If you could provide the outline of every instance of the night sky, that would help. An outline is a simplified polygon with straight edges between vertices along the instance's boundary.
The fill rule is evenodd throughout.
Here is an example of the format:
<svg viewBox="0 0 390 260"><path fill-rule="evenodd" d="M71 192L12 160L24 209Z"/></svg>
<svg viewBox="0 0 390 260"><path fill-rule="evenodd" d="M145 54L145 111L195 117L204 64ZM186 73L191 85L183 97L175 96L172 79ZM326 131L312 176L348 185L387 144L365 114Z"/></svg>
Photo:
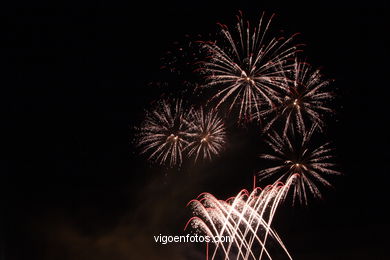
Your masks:
<svg viewBox="0 0 390 260"><path fill-rule="evenodd" d="M259 167L257 156L261 150L261 138L252 127L230 130L229 149L213 163L195 166L186 164L179 170L168 170L148 163L133 145L134 129L142 121L144 110L164 93L178 93L180 79L159 70L166 54L191 37L217 33L217 22L232 24L239 9L243 11L246 18L255 21L263 11L277 14L274 30L283 30L288 34L299 32L298 42L305 43L305 53L311 63L322 68L325 75L333 80L338 93L334 104L337 114L329 119L325 137L335 145L338 165L344 176L330 178L334 188L322 188L324 199L311 201L307 207L285 204L278 210L274 225L294 259L388 259L389 205L389 122L388 44L385 40L389 33L387 18L390 10L384 1L352 2L348 5L336 0L310 4L276 1L238 1L231 3L202 1L152 2L142 1L136 5L128 1L53 2L34 2L1 8L1 54L0 61L2 134L0 166L1 188L0 260L43 260L204 259L204 244L173 244L164 246L154 243L153 234L183 234L183 227L192 213L185 203L207 190L222 199L235 195L240 189L252 187L252 175ZM171 82L170 86L157 86L156 82ZM286 259L283 255L276 254L274 259Z"/></svg>

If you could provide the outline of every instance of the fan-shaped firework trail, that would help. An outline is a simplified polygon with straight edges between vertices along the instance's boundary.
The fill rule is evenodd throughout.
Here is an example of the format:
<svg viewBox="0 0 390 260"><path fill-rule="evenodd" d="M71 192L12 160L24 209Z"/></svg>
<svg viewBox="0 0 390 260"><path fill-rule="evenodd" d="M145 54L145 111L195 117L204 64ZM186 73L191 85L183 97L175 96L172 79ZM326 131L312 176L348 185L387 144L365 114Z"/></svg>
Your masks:
<svg viewBox="0 0 390 260"><path fill-rule="evenodd" d="M294 175L287 180L285 185L279 182L268 186L263 189L256 188L250 193L243 189L237 196L231 198L226 201L216 199L214 196L208 193L203 193L195 200L193 200L188 203L193 209L196 216L191 218L187 223L185 229L186 229L190 223L192 227L203 232L210 237L223 236L228 236L233 239L227 243L216 243L213 251L211 255L211 259L217 259L218 250L224 255L224 259L264 259L262 258L273 259L266 247L266 242L269 237L273 238L282 248L290 259L292 259L286 248L277 233L271 228L271 224L278 205L286 195L291 184L298 177Z"/></svg>
<svg viewBox="0 0 390 260"><path fill-rule="evenodd" d="M326 143L315 148L312 148L309 144L312 136L315 130L315 125L310 130L304 133L300 141L296 143L291 140L287 135L281 136L274 132L268 135L267 143L274 153L260 155L260 157L272 161L277 165L260 171L259 176L263 179L276 176L278 181L283 181L298 173L301 177L296 180L293 191L294 193L294 202L297 196L302 204L302 202L307 203L307 197L306 188L316 197L321 197L320 191L315 183L318 182L327 186L331 186L329 182L323 177L323 174L340 174L340 172L334 169L335 165L332 161L333 157L331 153L334 150L330 147L330 143Z"/></svg>
<svg viewBox="0 0 390 260"><path fill-rule="evenodd" d="M142 153L146 153L149 154L149 159L162 165L167 164L171 167L175 165L180 165L182 161L182 152L184 148L188 143L187 139L188 137L188 123L185 119L181 100L175 100L171 101L167 100L161 100L157 105L155 109L146 113L146 118L139 130L139 135L138 144L142 149Z"/></svg>
<svg viewBox="0 0 390 260"><path fill-rule="evenodd" d="M310 121L310 124L317 124L321 130L324 124L322 117L323 113L334 111L328 106L328 101L333 98L333 93L328 90L329 81L323 79L319 70L312 69L311 66L306 63L296 61L293 69L289 74L290 76L286 77L285 88L281 93L284 97L280 99L282 101L271 109L260 111L260 118L269 116L272 116L266 125L263 131L268 131L271 126L277 121L283 122L284 126L283 134L286 135L289 128L297 129L300 133L304 133L306 130L307 121Z"/></svg>
<svg viewBox="0 0 390 260"><path fill-rule="evenodd" d="M244 22L241 15L239 16L236 28L236 32L231 32L226 25L221 25L221 32L223 39L219 42L202 42L202 46L206 51L209 56L208 60L201 63L200 71L206 74L207 82L205 87L211 87L218 92L212 96L211 101L216 101L217 108L224 103L230 103L227 110L231 111L235 105L239 107L238 118L239 121L249 121L253 119L254 115L260 111L262 105L271 106L278 98L278 93L279 89L284 87L285 74L292 68L288 58L294 55L297 48L291 44L293 37L287 38L278 38L269 36L269 29L272 17L268 20L264 17L264 13L260 18L258 26L252 29L248 22Z"/></svg>
<svg viewBox="0 0 390 260"><path fill-rule="evenodd" d="M196 162L199 158L211 160L213 156L218 155L223 148L226 141L226 134L224 124L221 118L218 116L216 111L212 110L206 113L202 107L198 110L192 110L190 118L191 118L190 123L189 137L191 137L191 140L186 148L189 156L194 156Z"/></svg>

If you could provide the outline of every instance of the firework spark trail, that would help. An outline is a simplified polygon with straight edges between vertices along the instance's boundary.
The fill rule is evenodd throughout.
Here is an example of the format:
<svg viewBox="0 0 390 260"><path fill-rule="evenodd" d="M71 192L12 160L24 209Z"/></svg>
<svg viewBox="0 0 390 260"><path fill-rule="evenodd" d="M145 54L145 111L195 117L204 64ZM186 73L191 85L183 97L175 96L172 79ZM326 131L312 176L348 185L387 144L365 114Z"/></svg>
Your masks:
<svg viewBox="0 0 390 260"><path fill-rule="evenodd" d="M245 244L245 248L249 248L247 242L243 239L249 231L253 232L250 234L255 234L254 238L259 242L262 247L264 247L263 241L257 236L257 232L253 229L251 225L248 224L250 223L247 219L239 218L238 222L234 220L234 216L244 215L244 211L245 212L250 209L248 201L246 203L242 200L235 200L232 205L227 207L231 210L228 212L224 212L226 216L230 216L232 219L235 225L232 230L235 232L237 231L241 238L240 243L237 247L239 248L240 253L242 252L241 248ZM237 196L240 197L241 195L246 196L250 196L246 190L242 190ZM244 233L239 229L241 222L247 227ZM219 233L221 235L223 235L226 228L228 228L224 224ZM227 250L227 256L232 248L232 243L230 243ZM250 251L246 251L247 255L249 254L254 257L253 253ZM242 212L237 211L236 207L243 208ZM215 248L213 257L215 257L218 248ZM264 225L268 225L262 219ZM267 255L270 257L269 253L266 250ZM239 253L238 257L241 255ZM225 224L227 223L229 222L225 222Z"/></svg>
<svg viewBox="0 0 390 260"><path fill-rule="evenodd" d="M316 197L320 198L321 194L315 182L318 182L326 186L332 186L323 176L323 174L336 175L341 173L334 169L336 163L330 162L333 158L332 149L329 142L314 148L309 144L316 127L314 124L310 130L298 136L300 140L295 142L287 135L281 136L275 132L268 134L268 139L266 142L273 152L268 154L261 154L261 158L272 161L275 165L269 168L261 170L258 174L261 178L260 180L276 176L278 181L284 181L294 174L298 174L302 177L297 179L293 186L294 202L297 196L302 204L304 201L307 205L307 196L306 187Z"/></svg>
<svg viewBox="0 0 390 260"><path fill-rule="evenodd" d="M279 204L285 197L292 183L299 175L293 175L287 181L286 185L280 182L278 182L272 185L268 185L264 190L270 189L266 193L265 197L261 199L254 196L253 199L255 202L253 208L249 207L250 211L252 212L249 219L254 217L259 216L263 224L266 228L266 230L262 245L265 245L270 232L273 237L280 245L284 250L290 259L292 258L287 249L278 235L271 228L271 224L277 208ZM269 255L266 250L265 246L262 246L261 253L258 259L262 259L264 251L269 257ZM268 218L268 222L265 221L265 215L266 211L269 207L271 202L271 205ZM249 243L249 248L252 248L254 240L253 236ZM261 223L259 221L255 227L256 233L259 228ZM254 214L260 211L260 215ZM247 235L248 226L245 231ZM246 205L251 204L247 201ZM270 195L269 196L269 192L274 193ZM245 256L248 257L248 254ZM253 195L253 191L251 195Z"/></svg>
<svg viewBox="0 0 390 260"><path fill-rule="evenodd" d="M218 155L222 150L226 141L226 133L223 121L217 114L215 110L212 110L206 113L203 108L197 109L199 110L192 109L190 116L190 127L188 136L191 138L188 144L185 149L188 153L189 156L195 156L195 163L199 158L211 160L213 156Z"/></svg>
<svg viewBox="0 0 390 260"><path fill-rule="evenodd" d="M287 72L285 79L285 88L280 91L281 98L279 103L275 103L273 108L265 109L259 113L259 119L267 118L268 123L265 126L263 131L268 131L275 122L279 121L284 123L283 129L283 134L286 135L289 128L297 129L300 133L304 133L306 130L307 120L311 124L317 124L320 130L321 130L324 125L322 117L324 113L332 113L333 111L329 106L329 102L334 96L332 92L327 89L329 85L330 81L324 79L319 70L313 69L309 64L295 60L294 67L295 68Z"/></svg>
<svg viewBox="0 0 390 260"><path fill-rule="evenodd" d="M182 100L176 100L170 101L168 100L161 100L157 105L154 110L146 112L145 120L142 125L138 130L138 146L142 148L142 153L149 153L149 160L154 161L162 165L167 164L171 167L176 165L180 165L182 161L182 152L184 148L188 143L187 137L188 133L188 123L184 116L184 112L182 108Z"/></svg>
<svg viewBox="0 0 390 260"><path fill-rule="evenodd" d="M237 196L231 198L226 201L216 199L214 196L208 193L203 193L195 200L189 202L196 216L190 219L187 223L185 229L191 224L193 228L200 230L211 236L218 236L229 235L233 240L227 245L221 242L217 243L211 256L211 260L215 258L219 248L224 254L224 259L232 259L231 254L233 248L237 250L237 256L232 258L239 259L262 259L264 255L269 259L273 259L266 247L266 242L269 236L275 239L291 260L292 258L277 233L270 227L277 208L286 195L291 185L299 175L292 175L287 181L285 185L279 182L268 186L264 189L256 188L250 193L245 190L240 191ZM255 246L260 246L261 250L260 255L256 256L254 250Z"/></svg>
<svg viewBox="0 0 390 260"><path fill-rule="evenodd" d="M234 242L239 252L239 255L243 255L242 248L244 243L246 248L248 248L244 239L243 241L241 230L236 230L232 223L228 222L229 218L225 216L232 216L232 221L236 215L232 215L233 212L236 212L233 206L228 208L232 211L227 212L225 204L227 204L223 201L218 201L210 194L206 193L202 195L206 196L198 202L201 204L193 207L197 207L197 210L202 209L198 213L206 218L207 222L209 222L214 232L214 233L210 230L205 222L204 223L202 219L195 217L200 222L195 225L201 226L205 233L210 234L208 235L213 236L216 234L224 234L224 230L229 236L234 238ZM221 246L224 252L225 256L229 256L229 248L231 248L231 244L227 249L223 244L217 244L216 250L218 246ZM207 199L208 208L206 209L200 202ZM226 229L218 231L218 226L220 226L223 225ZM256 235L257 241L262 245L260 238ZM251 257L256 258L251 251L250 251ZM212 259L215 257L216 251L215 249ZM193 217L189 222L193 221L194 219ZM225 220L224 224L221 222ZM238 239L240 243L238 245ZM239 201L235 202L238 203ZM252 231L253 234L253 228Z"/></svg>
<svg viewBox="0 0 390 260"><path fill-rule="evenodd" d="M277 234L277 233L273 232L271 228L270 229L271 224L276 208L279 204L281 199L284 197L285 191L281 191L281 192L276 189L281 188L289 188L289 182L285 186L281 183L275 183L274 185L270 185L265 188L265 190L272 189L271 192L275 192L278 193L274 196L266 196L263 200L257 199L255 205L253 212L257 212L260 211L260 217L263 219L266 212L265 212L269 207L263 205L269 205L272 199L274 198L274 202L272 204L271 209L269 213L269 222L265 222L267 226L263 242L265 244L268 237L268 233L271 232L272 235L282 247L290 258L291 257L288 252L283 243ZM263 246L261 252L259 259L261 259L264 252L266 252ZM249 247L251 248L254 241L253 236L249 243ZM256 230L260 227L260 223L257 223Z"/></svg>
<svg viewBox="0 0 390 260"><path fill-rule="evenodd" d="M212 96L210 101L216 101L217 108L224 103L230 103L227 110L231 111L234 106L238 106L239 110L238 121L249 121L253 119L255 114L261 112L261 106L266 105L270 108L279 98L278 91L284 87L285 76L288 71L292 69L292 64L288 62L290 57L296 53L297 47L291 44L294 35L288 39L283 38L269 37L269 29L273 16L268 21L262 14L257 28L251 28L249 22L245 23L241 15L237 17L238 21L236 26L237 32L231 32L226 25L221 25L222 41L218 43L214 42L202 42L202 46L208 54L208 60L202 63L200 70L206 75L207 82L204 87L216 88L217 93Z"/></svg>
<svg viewBox="0 0 390 260"><path fill-rule="evenodd" d="M277 193L271 207L268 225L271 226L271 224L277 208L279 204L286 196L289 189L291 185L295 180L300 178L300 174L293 174L287 181L286 186L281 183L278 183L283 185L277 187L281 190L277 192ZM287 254L290 259L292 259L292 257L291 256L282 242L279 236L278 236L276 232L274 235L271 233L280 244ZM270 228L266 229L266 233L265 236L264 241L265 243L271 230ZM264 248L263 247L259 258L260 259L261 259L264 252Z"/></svg>

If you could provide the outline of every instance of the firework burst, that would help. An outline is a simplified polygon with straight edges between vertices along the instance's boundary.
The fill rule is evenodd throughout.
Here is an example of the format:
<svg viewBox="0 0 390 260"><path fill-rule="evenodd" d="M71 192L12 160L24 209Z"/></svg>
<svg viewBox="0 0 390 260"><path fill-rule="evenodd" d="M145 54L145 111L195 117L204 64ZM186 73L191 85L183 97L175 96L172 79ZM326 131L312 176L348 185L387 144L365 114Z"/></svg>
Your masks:
<svg viewBox="0 0 390 260"><path fill-rule="evenodd" d="M277 208L287 192L291 184L297 176L293 175L285 185L279 182L273 185L269 185L263 189L256 188L250 193L243 189L238 195L227 200L219 200L209 193L203 193L195 200L190 201L188 204L192 207L195 217L192 217L187 223L185 229L190 225L199 232L203 232L210 237L217 237L228 236L233 239L226 243L216 243L210 259L219 259L218 252L223 255L223 259L272 259L270 253L266 247L267 238L271 238L277 242L285 252L290 259L292 259L282 241L275 231L270 227Z"/></svg>
<svg viewBox="0 0 390 260"><path fill-rule="evenodd" d="M191 137L191 140L186 148L189 156L195 156L195 162L199 159L206 159L211 160L213 156L218 155L222 150L226 141L226 134L224 124L221 118L217 114L215 110L212 110L206 113L202 107L198 110L192 110L190 114L190 124L189 137Z"/></svg>
<svg viewBox="0 0 390 260"><path fill-rule="evenodd" d="M335 163L331 162L333 158L331 153L333 150L330 146L329 142L314 148L310 146L310 140L315 130L314 126L310 130L304 133L299 142L294 142L286 135L281 136L275 132L268 134L268 139L266 142L273 151L273 153L267 154L263 154L259 157L272 161L275 165L259 172L260 180L276 176L278 181L283 181L295 174L299 175L294 184L293 192L294 202L297 197L301 203L305 202L307 205L307 189L316 197L320 198L321 194L316 183L318 182L326 186L332 186L323 176L324 174L333 175L337 175L341 173L335 169Z"/></svg>
<svg viewBox="0 0 390 260"><path fill-rule="evenodd" d="M201 42L202 48L206 50L208 57L207 61L201 63L202 67L200 69L206 76L207 81L204 87L209 87L216 91L210 100L216 102L216 107L226 104L229 112L235 107L238 107L238 121L249 121L253 119L255 114L260 112L263 105L270 106L279 98L278 94L278 90L284 87L285 74L292 68L288 58L295 54L297 47L291 44L293 37L287 38L278 38L269 36L269 29L272 17L267 20L263 14L260 19L257 27L253 28L246 22L242 19L242 15L238 16L238 20L235 31L230 31L226 25L220 25L222 38L220 42Z"/></svg>
<svg viewBox="0 0 390 260"><path fill-rule="evenodd" d="M281 92L282 98L280 98L280 102L270 109L261 111L260 114L260 118L270 116L269 120L263 120L268 122L264 128L264 131L268 131L273 124L278 121L283 123L283 134L286 135L289 128L297 129L301 133L306 132L306 125L311 124L317 124L320 130L321 130L324 125L322 118L324 113L330 113L334 111L329 106L329 100L333 98L333 93L326 89L331 81L324 80L319 70L316 70L306 63L296 61L294 65L294 69L290 71L289 76L286 76L285 85L286 86Z"/></svg>
<svg viewBox="0 0 390 260"><path fill-rule="evenodd" d="M155 109L146 113L146 118L139 130L138 146L142 149L141 153L149 154L149 159L162 165L168 165L171 167L182 164L182 154L183 150L188 143L187 139L188 131L188 123L185 118L181 100L163 100L158 102Z"/></svg>

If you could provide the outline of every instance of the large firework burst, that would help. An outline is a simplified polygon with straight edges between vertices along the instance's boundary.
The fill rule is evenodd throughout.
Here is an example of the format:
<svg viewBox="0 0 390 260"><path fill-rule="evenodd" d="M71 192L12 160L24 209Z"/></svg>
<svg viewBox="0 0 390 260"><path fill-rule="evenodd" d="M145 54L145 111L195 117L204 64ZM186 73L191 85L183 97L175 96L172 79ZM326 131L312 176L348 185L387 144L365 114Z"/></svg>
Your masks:
<svg viewBox="0 0 390 260"><path fill-rule="evenodd" d="M271 255L266 246L267 239L271 238L277 242L285 252L290 260L292 259L282 241L275 231L270 227L277 208L279 204L283 199L288 191L289 187L296 177L294 174L285 185L279 182L268 186L263 189L255 188L250 194L246 189L239 192L236 197L229 198L227 201L219 200L209 193L203 193L195 200L190 201L188 205L192 207L195 216L190 219L187 223L185 229L190 225L199 232L203 232L210 237L217 237L228 236L231 240L226 243L220 242L216 243L208 259L272 259ZM218 255L222 253L222 258Z"/></svg>
<svg viewBox="0 0 390 260"><path fill-rule="evenodd" d="M296 143L296 139L291 139L286 135L281 136L275 132L268 134L267 144L269 145L273 152L268 154L263 154L259 157L273 161L275 165L259 172L260 180L276 176L278 181L283 181L298 173L300 177L296 179L293 190L294 194L294 200L298 197L301 203L307 203L307 189L316 197L322 197L316 183L318 182L326 186L332 186L324 177L323 174L340 174L340 172L334 169L336 164L332 162L333 157L331 153L332 149L329 142L314 148L310 144L310 140L315 130L315 125L310 130L304 133Z"/></svg>
<svg viewBox="0 0 390 260"><path fill-rule="evenodd" d="M203 108L197 110L193 109L190 114L190 125L189 136L191 139L186 148L189 156L194 156L196 161L199 159L206 159L211 160L213 156L215 156L219 154L223 148L226 141L226 134L224 124L221 118L217 114L216 110L212 110L206 113Z"/></svg>
<svg viewBox="0 0 390 260"><path fill-rule="evenodd" d="M238 107L238 121L249 121L253 119L255 114L260 111L262 105L270 106L279 98L277 89L284 88L285 74L292 68L288 58L294 55L297 48L291 44L293 37L287 38L269 36L269 28L273 16L267 20L262 14L257 27L252 28L247 21L245 23L240 13L235 31L230 31L226 25L221 25L221 31L222 39L218 42L202 42L202 46L206 51L208 55L208 60L202 63L201 71L206 74L207 81L204 87L212 87L216 92L212 97L210 101L216 101L216 108L226 103L229 112L235 107Z"/></svg>
<svg viewBox="0 0 390 260"><path fill-rule="evenodd" d="M188 123L185 118L181 100L160 100L152 111L147 111L145 120L139 129L138 144L142 149L142 153L149 154L149 159L163 165L175 166L182 164L182 152L184 148L188 143Z"/></svg>
<svg viewBox="0 0 390 260"><path fill-rule="evenodd" d="M333 93L328 90L329 80L324 80L319 70L317 69L313 69L309 64L296 61L293 68L287 76L285 82L285 88L281 90L281 94L280 102L273 107L260 112L260 117L266 117L268 122L264 128L264 131L269 130L272 125L277 121L282 122L284 130L283 133L285 136L289 128L297 129L301 133L305 133L307 124L317 124L320 130L321 130L324 125L322 117L324 113L328 113L333 111L329 106L329 100L333 98Z"/></svg>

